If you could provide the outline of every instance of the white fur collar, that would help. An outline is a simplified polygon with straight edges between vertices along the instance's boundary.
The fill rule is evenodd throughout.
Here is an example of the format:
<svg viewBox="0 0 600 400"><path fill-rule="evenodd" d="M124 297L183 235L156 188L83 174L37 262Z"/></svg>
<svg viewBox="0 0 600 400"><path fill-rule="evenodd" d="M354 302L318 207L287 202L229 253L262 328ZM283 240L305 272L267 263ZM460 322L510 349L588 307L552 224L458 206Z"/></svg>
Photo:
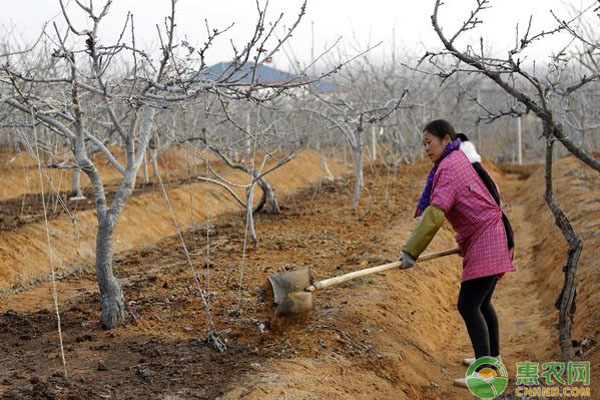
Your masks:
<svg viewBox="0 0 600 400"><path fill-rule="evenodd" d="M466 155L470 162L470 163L481 162L481 156L478 154L474 145L471 141L467 141L465 142L461 142L460 146L460 150Z"/></svg>

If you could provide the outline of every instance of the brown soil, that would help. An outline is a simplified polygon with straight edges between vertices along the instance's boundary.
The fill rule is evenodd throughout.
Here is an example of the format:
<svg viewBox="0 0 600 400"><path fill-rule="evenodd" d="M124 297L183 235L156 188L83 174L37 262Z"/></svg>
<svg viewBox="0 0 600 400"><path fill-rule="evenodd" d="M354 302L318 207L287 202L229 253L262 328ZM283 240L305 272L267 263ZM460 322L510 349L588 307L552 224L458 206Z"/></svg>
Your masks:
<svg viewBox="0 0 600 400"><path fill-rule="evenodd" d="M86 187L81 190L85 199L69 200L72 196L70 191L57 193L45 193L43 197L40 193L24 194L19 198L14 198L0 201L0 231L14 231L21 226L32 223L44 222L44 210L48 219L53 219L59 216L74 214L78 212L95 208L94 194L92 188ZM138 183L130 197L134 197L146 193L160 190L159 182ZM163 183L166 190L188 184L193 180L189 178L181 178L177 179L171 179ZM111 204L120 185L105 185L105 193L108 204Z"/></svg>
<svg viewBox="0 0 600 400"><path fill-rule="evenodd" d="M0 168L3 184L0 188L0 200L7 200L40 193L40 181L37 161L29 153L10 154L5 152L0 154ZM159 169L165 173L163 180L168 180L168 176L187 177L192 173L198 176L198 167L203 164L203 157L212 161L216 161L214 156L196 148L191 147L175 146L160 154L158 161ZM47 166L63 162L72 163L72 155L69 150L65 149L58 152L57 156L41 160L42 174L46 191L51 187L54 192L67 192L71 189L72 173L71 169L59 169L51 168ZM94 163L101 174L104 183L109 186L121 181L122 176L108 161L102 152L97 152L93 157ZM113 155L125 166L125 158L123 152L117 148L111 148ZM91 187L90 182L86 175L81 174L81 188ZM143 180L143 167L138 174L138 183ZM152 178L152 170L148 159L148 177Z"/></svg>
<svg viewBox="0 0 600 400"><path fill-rule="evenodd" d="M261 246L242 255L245 228L239 215L231 212L213 220L213 229L194 228L183 234L195 268L190 268L176 236L119 253L114 269L122 281L129 306L127 324L107 333L99 327L100 304L91 267L57 282L68 377L63 376L49 282L4 298L0 307L0 353L4 354L0 379L0 392L6 398L32 398L281 399L337 398L346 399L470 399L468 390L452 387L452 380L465 374L459 359L473 355L464 324L456 309L461 265L457 255L435 260L406 271L395 271L364 278L316 293L315 310L299 319L285 320L274 318L270 305L260 301L261 288L268 275L282 269L310 266L317 279L395 260L400 243L411 231L414 205L429 166L423 163L402 167L396 176L375 167L369 168L359 212L350 212L352 179L319 183L284 199L282 216L259 215L256 222ZM565 246L543 202L543 171L525 172L487 164L500 186L517 237L516 262L520 271L507 275L498 285L494 301L500 319L502 355L512 380L506 393L512 393L517 361L550 361L558 359L555 300L563 281L561 267L565 258ZM586 242L579 270L578 304L573 333L575 339L598 337L600 296L597 289L600 267L597 257L600 208L597 176L570 157L556 164L556 188L567 188L556 195ZM205 342L209 327L200 296L200 286L210 295L212 319L220 338L226 341L229 349L222 354ZM427 251L441 250L455 246L451 228L444 226ZM600 378L593 367L600 365L600 352L586 348L583 358L592 364L592 398L600 386Z"/></svg>
<svg viewBox="0 0 600 400"><path fill-rule="evenodd" d="M51 264L49 258L46 227L38 208L36 213L24 217L31 222L20 226L15 230L0 232L0 258L2 265L0 272L0 290L5 291L19 290L49 278ZM139 190L137 195L129 199L116 227L114 238L114 247L117 252L128 250L147 243L152 243L174 233L173 218L161 191L155 185L149 190ZM52 264L59 275L67 274L89 263L94 256L97 221L95 210L89 205L77 212L70 208L68 215L58 215L49 219L48 230L50 235ZM242 208L226 190L214 184L192 181L192 183L168 188L168 196L178 224L182 229L189 229L205 220L208 215L215 216ZM329 177L337 176L346 171L345 167L334 161L328 161L315 152L306 151L297 155L294 160L269 174L268 180L277 191L278 197L295 192L310 183ZM248 175L240 171L233 171L215 163L222 176L230 182L248 183ZM20 211L13 210L12 218L21 218ZM245 197L243 189L236 188L237 196ZM254 199L256 203L261 195L260 190L256 190ZM177 179L173 175L164 179Z"/></svg>

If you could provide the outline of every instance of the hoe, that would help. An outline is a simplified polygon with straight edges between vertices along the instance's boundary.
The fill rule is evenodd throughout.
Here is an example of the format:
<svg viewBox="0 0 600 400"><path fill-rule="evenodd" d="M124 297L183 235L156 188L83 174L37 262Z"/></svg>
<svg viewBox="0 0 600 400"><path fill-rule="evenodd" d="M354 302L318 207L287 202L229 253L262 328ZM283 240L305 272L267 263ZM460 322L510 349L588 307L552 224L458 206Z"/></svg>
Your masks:
<svg viewBox="0 0 600 400"><path fill-rule="evenodd" d="M275 310L275 314L279 316L287 316L299 314L313 309L313 292L320 289L339 284L361 277L400 267L401 261L397 261L391 263L359 270L342 275L319 281L313 281L311 276L310 269L306 268L301 270L289 271L283 272L269 276L268 281L273 295L273 299L276 306ZM455 248L422 256L417 259L416 262L422 262L442 257L459 253L459 248Z"/></svg>

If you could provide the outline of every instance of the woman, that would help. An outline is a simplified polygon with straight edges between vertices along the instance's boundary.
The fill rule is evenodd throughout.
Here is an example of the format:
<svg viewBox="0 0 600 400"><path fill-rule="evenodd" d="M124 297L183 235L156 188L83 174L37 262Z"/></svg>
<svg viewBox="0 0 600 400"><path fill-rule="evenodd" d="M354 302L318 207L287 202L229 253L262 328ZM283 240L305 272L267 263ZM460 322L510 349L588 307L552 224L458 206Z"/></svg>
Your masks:
<svg viewBox="0 0 600 400"><path fill-rule="evenodd" d="M497 186L483 167L473 144L462 134L457 135L451 124L444 120L433 120L423 130L423 145L434 166L429 174L415 214L420 219L411 235L402 247L401 268L411 268L444 222L444 218L448 219L456 233L456 238L464 261L457 307L465 322L473 347L475 359L464 359L464 363L468 365L480 357L491 356L500 360L498 320L491 300L497 282L507 272L518 270L512 263L514 246L513 233L507 217L503 212ZM454 380L455 385L466 387L466 378Z"/></svg>

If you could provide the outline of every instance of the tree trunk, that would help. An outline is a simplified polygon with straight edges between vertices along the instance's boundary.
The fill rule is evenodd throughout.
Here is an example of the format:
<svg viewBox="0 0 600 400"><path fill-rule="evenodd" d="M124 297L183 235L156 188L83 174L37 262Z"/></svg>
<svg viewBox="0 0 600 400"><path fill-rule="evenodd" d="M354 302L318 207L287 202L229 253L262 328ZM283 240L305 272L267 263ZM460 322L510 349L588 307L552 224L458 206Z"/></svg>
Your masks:
<svg viewBox="0 0 600 400"><path fill-rule="evenodd" d="M556 202L553 195L552 178L553 152L554 136L553 138L551 127L545 122L544 132L546 137L546 156L545 179L546 188L544 197L547 204L555 219L555 223L562 233L569 246L566 263L563 268L564 276L564 285L559 296L556 301L555 305L559 312L559 322L558 326L559 334L559 344L561 351L561 360L566 362L571 360L572 356L572 346L571 333L572 319L575 311L576 281L576 274L580 256L583 248L583 242L574 230L569 220L562 210Z"/></svg>
<svg viewBox="0 0 600 400"><path fill-rule="evenodd" d="M143 158L143 166L142 164L143 172L143 183L148 185L149 181L148 169L147 154L148 152L147 151Z"/></svg>
<svg viewBox="0 0 600 400"><path fill-rule="evenodd" d="M160 147L159 138L156 132L153 132L151 137L149 141L148 147L153 171L153 177L157 179L159 175L158 170L157 160L158 156L158 150ZM145 156L144 159L145 161Z"/></svg>
<svg viewBox="0 0 600 400"><path fill-rule="evenodd" d="M155 150L151 150L150 152L151 156L151 161L152 165L153 175L154 178L158 178L158 172L157 155Z"/></svg>
<svg viewBox="0 0 600 400"><path fill-rule="evenodd" d="M88 158L83 158L85 153L81 151L83 141L79 140L79 150L75 153L79 163L92 182L96 199L96 205L98 224L96 247L96 266L97 280L100 291L102 311L101 324L106 329L113 329L124 321L125 302L121 286L112 271L113 244L114 229L125 204L131 195L135 186L136 178L150 139L151 127L155 113L155 108L147 107L138 111L140 120L139 127L140 137L137 155L133 153L133 133L130 138L131 142L127 144L127 151L128 167L113 200L111 209L107 208L106 198L103 185L98 171Z"/></svg>
<svg viewBox="0 0 600 400"><path fill-rule="evenodd" d="M81 168L77 167L76 166L73 170L73 178L71 192L71 200L76 200L85 199L85 198L81 190L80 183L81 171L82 173Z"/></svg>
<svg viewBox="0 0 600 400"><path fill-rule="evenodd" d="M96 266L97 280L100 291L101 297L102 314L101 321L103 328L108 329L114 328L124 321L124 317L125 303L121 285L114 275L112 268L113 244L113 234L114 226L109 217L98 218L97 242L96 247Z"/></svg>
<svg viewBox="0 0 600 400"><path fill-rule="evenodd" d="M372 162L377 160L377 134L376 127L373 125L371 129L371 151L370 153ZM383 127L380 128L380 133L383 132Z"/></svg>
<svg viewBox="0 0 600 400"><path fill-rule="evenodd" d="M280 214L280 209L277 200L275 196L274 190L268 182L262 178L261 178L256 181L261 188L264 194L266 201L267 209L267 213L272 214ZM265 202L261 201L261 202L254 212L258 212L264 206Z"/></svg>
<svg viewBox="0 0 600 400"><path fill-rule="evenodd" d="M246 209L246 220L247 228L252 240L255 249L258 248L258 239L255 230L253 216L253 194L254 184L251 184L247 190Z"/></svg>
<svg viewBox="0 0 600 400"><path fill-rule="evenodd" d="M356 141L354 150L355 154L355 181L352 208L354 210L358 209L361 188L363 184L363 167L362 169L363 161L363 134L362 119L361 122L358 126L356 130Z"/></svg>
<svg viewBox="0 0 600 400"><path fill-rule="evenodd" d="M585 104L582 104L581 110L580 113L581 135L580 140L580 146L585 150L590 148L585 145L586 123L586 113Z"/></svg>

